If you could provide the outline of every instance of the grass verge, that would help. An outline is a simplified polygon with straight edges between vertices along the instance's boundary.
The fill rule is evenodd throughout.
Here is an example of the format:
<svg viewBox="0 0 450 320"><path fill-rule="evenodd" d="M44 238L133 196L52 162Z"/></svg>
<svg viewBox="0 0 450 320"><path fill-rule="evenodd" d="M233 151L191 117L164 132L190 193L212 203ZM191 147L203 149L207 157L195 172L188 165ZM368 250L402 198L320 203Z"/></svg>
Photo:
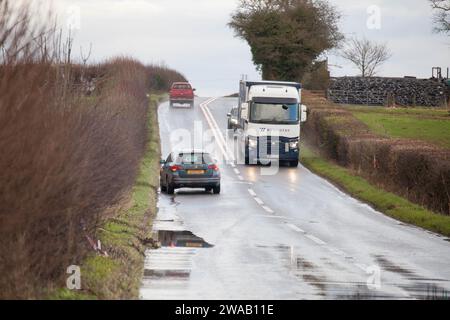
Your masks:
<svg viewBox="0 0 450 320"><path fill-rule="evenodd" d="M450 216L446 216L434 213L405 199L371 184L363 178L353 173L352 171L332 163L321 157L310 148L306 146L302 146L301 162L309 169L319 175L327 179L354 197L368 203L378 210L389 216L399 220L446 236L450 236Z"/></svg>
<svg viewBox="0 0 450 320"><path fill-rule="evenodd" d="M67 289L60 289L50 295L49 299L137 299L143 271L143 262L145 255L145 243L150 237L152 222L156 212L157 192L159 182L158 178L160 153L160 143L157 116L157 107L160 101L164 99L164 94L150 95L150 106L148 112L148 143L132 193L130 205L115 216L106 220L99 230L99 236L104 250L108 253L107 257L94 254L89 255L81 267L81 279L82 291L71 291Z"/></svg>

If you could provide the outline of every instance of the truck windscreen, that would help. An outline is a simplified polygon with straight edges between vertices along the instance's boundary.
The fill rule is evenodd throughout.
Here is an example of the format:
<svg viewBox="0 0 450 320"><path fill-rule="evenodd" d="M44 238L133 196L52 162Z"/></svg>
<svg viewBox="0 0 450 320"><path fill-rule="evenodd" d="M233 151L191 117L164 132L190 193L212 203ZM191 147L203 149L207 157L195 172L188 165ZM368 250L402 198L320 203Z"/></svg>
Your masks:
<svg viewBox="0 0 450 320"><path fill-rule="evenodd" d="M251 104L250 117L250 122L257 123L280 124L295 124L299 122L299 106L297 103L293 104L281 104L259 103L255 102Z"/></svg>

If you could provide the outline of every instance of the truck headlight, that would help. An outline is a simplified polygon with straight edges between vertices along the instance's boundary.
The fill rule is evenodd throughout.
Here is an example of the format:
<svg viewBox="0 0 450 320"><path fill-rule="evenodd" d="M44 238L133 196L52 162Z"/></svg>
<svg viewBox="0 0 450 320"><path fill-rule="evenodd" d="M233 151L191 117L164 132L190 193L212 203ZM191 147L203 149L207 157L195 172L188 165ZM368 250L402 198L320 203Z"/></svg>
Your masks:
<svg viewBox="0 0 450 320"><path fill-rule="evenodd" d="M250 148L257 148L257 140L255 139L249 139L249 142L248 143Z"/></svg>
<svg viewBox="0 0 450 320"><path fill-rule="evenodd" d="M298 147L299 141L297 140L298 141L293 141L289 142L289 145L290 149L298 149Z"/></svg>

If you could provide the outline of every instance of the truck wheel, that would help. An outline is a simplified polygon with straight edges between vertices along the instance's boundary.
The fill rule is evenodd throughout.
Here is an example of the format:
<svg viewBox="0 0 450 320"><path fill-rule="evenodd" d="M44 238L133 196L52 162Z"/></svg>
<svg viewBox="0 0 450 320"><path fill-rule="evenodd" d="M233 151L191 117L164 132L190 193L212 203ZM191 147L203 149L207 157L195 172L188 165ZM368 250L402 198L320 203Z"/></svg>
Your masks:
<svg viewBox="0 0 450 320"><path fill-rule="evenodd" d="M249 149L247 145L245 148L245 164L248 165L250 164L249 155Z"/></svg>
<svg viewBox="0 0 450 320"><path fill-rule="evenodd" d="M216 194L220 194L221 189L220 186L220 185L213 187L213 193Z"/></svg>
<svg viewBox="0 0 450 320"><path fill-rule="evenodd" d="M168 184L167 189L167 193L171 195L173 195L175 190L174 186L172 184Z"/></svg>
<svg viewBox="0 0 450 320"><path fill-rule="evenodd" d="M290 167L298 167L299 161L297 160L293 160L295 161L290 161L289 164Z"/></svg>

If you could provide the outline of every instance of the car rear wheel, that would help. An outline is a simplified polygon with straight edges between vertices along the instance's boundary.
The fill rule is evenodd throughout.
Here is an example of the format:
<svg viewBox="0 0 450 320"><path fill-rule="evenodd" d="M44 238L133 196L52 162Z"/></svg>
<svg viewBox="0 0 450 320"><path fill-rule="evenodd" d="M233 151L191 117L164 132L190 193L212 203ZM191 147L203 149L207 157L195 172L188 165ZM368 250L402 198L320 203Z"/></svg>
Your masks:
<svg viewBox="0 0 450 320"><path fill-rule="evenodd" d="M167 191L167 187L162 183L162 179L160 177L160 184L161 190L162 192L166 192Z"/></svg>
<svg viewBox="0 0 450 320"><path fill-rule="evenodd" d="M213 193L216 194L220 194L221 189L220 186L220 185L213 187Z"/></svg>
<svg viewBox="0 0 450 320"><path fill-rule="evenodd" d="M173 185L172 184L168 184L167 189L167 193L171 195L174 194L175 189Z"/></svg>

